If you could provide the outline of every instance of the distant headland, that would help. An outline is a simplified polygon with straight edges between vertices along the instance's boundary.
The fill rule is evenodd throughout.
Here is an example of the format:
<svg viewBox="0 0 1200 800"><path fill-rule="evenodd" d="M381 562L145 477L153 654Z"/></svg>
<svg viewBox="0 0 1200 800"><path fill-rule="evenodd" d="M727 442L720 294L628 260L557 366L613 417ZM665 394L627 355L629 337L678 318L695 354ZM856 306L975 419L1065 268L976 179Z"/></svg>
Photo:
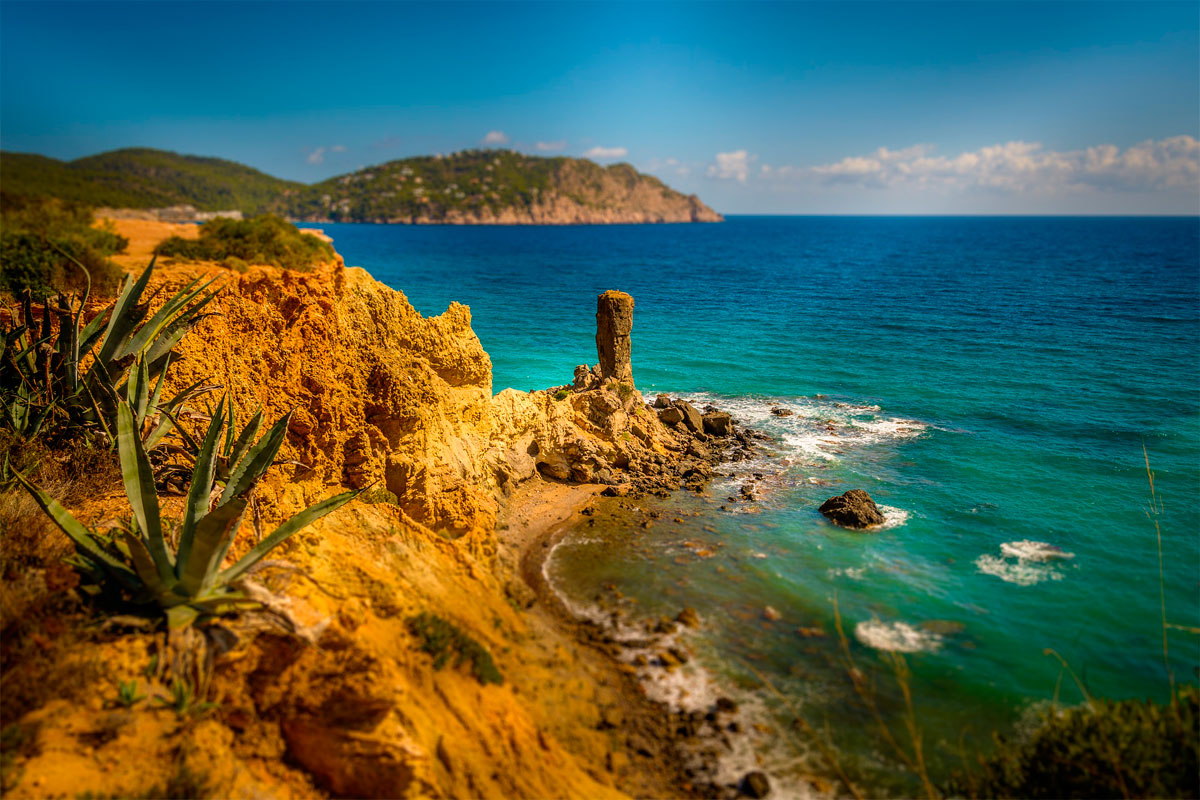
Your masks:
<svg viewBox="0 0 1200 800"><path fill-rule="evenodd" d="M694 195L686 195L623 162L605 167L582 158L532 156L509 150L469 150L447 155L412 157L369 167L310 185L276 178L237 162L141 148L117 150L66 162L34 154L0 152L0 181L7 193L50 196L103 208L110 217L126 215L177 221L270 212L303 222L359 222L405 224L578 224L716 222L724 219Z"/></svg>

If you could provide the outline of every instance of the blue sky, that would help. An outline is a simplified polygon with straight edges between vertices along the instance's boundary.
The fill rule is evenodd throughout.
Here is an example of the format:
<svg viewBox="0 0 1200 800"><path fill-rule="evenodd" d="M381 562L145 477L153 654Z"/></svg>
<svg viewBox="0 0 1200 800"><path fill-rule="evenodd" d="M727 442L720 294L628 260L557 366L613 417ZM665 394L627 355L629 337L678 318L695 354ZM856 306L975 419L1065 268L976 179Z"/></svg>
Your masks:
<svg viewBox="0 0 1200 800"><path fill-rule="evenodd" d="M237 160L282 177L311 181L394 158L489 145L631 163L729 213L1192 213L1200 211L1200 3L1003 3L670 4L104 3L2 2L0 6L0 147L69 159L119 147L148 146Z"/></svg>

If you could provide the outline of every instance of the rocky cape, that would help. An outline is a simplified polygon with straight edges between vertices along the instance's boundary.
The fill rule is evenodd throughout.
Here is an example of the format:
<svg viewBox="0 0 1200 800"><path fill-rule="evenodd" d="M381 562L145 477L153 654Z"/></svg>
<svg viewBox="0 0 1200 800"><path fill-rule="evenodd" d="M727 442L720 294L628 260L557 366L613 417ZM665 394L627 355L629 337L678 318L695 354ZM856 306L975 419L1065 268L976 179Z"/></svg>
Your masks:
<svg viewBox="0 0 1200 800"><path fill-rule="evenodd" d="M157 273L168 291L197 276L219 276L224 284L211 316L183 341L168 381L178 388L202 379L225 387L244 420L260 405L269 420L294 409L280 464L257 490L258 515L267 526L348 486L370 491L289 540L262 581L263 597L287 615L292 630L266 629L247 620L228 622L202 694L214 708L190 718L151 700L127 709L115 702L122 684L138 683L149 696L167 691L148 678L162 639L123 624L98 628L86 605L64 597L60 561L70 545L32 505L6 496L8 522L46 552L3 586L5 722L16 722L22 743L6 767L6 797L73 797L82 786L102 795L141 796L182 774L201 775L219 796L324 797L601 797L687 795L667 740L644 731L669 726L627 673L572 636L534 597L519 573L522 547L595 496L703 487L715 463L751 448L750 436L722 415L665 399L647 404L622 366L620 341L609 344L604 368L578 368L573 383L543 391L492 393L490 360L473 331L469 309L454 303L440 316L424 318L396 291L337 261L305 275L261 266L236 275L206 263L175 263ZM435 669L407 621L425 612L451 622L490 651L504 682L485 686L463 668ZM88 525L127 513L118 476L97 474L98 485L71 504L71 512ZM140 269L150 248L176 226L142 221L117 221L132 243L126 266ZM255 533L247 522L237 536L231 559L253 546ZM166 508L180 508L181 499L163 495ZM620 319L607 328L621 336Z"/></svg>

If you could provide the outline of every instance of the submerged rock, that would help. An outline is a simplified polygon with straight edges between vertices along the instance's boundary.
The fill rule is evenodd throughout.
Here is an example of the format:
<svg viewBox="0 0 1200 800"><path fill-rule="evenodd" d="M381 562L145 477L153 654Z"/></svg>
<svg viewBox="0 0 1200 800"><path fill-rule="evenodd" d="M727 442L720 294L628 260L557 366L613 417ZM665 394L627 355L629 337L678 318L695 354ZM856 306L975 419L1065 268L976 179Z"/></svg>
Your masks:
<svg viewBox="0 0 1200 800"><path fill-rule="evenodd" d="M763 798L767 797L771 790L769 779L762 771L752 771L744 776L740 788L743 795L754 798Z"/></svg>
<svg viewBox="0 0 1200 800"><path fill-rule="evenodd" d="M842 495L830 498L818 508L820 512L834 523L840 526L852 529L861 529L882 524L885 520L872 498L864 490L850 490Z"/></svg>

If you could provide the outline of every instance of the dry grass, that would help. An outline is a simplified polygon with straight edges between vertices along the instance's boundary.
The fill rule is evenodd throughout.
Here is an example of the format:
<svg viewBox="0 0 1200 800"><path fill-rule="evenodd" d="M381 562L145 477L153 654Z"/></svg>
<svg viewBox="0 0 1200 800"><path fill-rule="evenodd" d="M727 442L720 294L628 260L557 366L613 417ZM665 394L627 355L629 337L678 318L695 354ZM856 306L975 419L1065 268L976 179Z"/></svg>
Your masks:
<svg viewBox="0 0 1200 800"><path fill-rule="evenodd" d="M51 698L70 696L72 686L84 686L83 676L101 671L103 666L69 654L73 644L90 635L82 629L89 616L77 590L79 580L77 572L61 560L74 551L72 545L21 487L13 485L0 489L0 722L8 724ZM23 442L6 433L0 435L0 462L22 471L70 507L78 507L109 491L120 480L110 453L80 445L53 450L37 442Z"/></svg>

